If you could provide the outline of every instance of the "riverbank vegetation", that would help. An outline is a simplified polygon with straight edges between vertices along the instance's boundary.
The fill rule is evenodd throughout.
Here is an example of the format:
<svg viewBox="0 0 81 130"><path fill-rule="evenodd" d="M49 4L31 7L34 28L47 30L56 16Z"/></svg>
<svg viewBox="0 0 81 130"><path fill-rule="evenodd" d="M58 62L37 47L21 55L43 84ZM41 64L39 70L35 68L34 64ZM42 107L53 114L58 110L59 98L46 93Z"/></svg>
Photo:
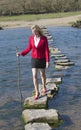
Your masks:
<svg viewBox="0 0 81 130"><path fill-rule="evenodd" d="M0 16L0 21L24 21L22 20L31 21L42 19L46 19L55 18L59 18L66 17L73 16L81 14L81 11L76 11L78 12L66 12L56 13L52 13L46 14L48 13L44 14L26 14L22 15L10 16Z"/></svg>
<svg viewBox="0 0 81 130"><path fill-rule="evenodd" d="M26 14L37 14L52 13L67 12L81 11L81 0L0 0L0 16L8 15L9 16L15 15Z"/></svg>
<svg viewBox="0 0 81 130"><path fill-rule="evenodd" d="M78 20L72 24L72 28L73 27L81 28L81 20Z"/></svg>

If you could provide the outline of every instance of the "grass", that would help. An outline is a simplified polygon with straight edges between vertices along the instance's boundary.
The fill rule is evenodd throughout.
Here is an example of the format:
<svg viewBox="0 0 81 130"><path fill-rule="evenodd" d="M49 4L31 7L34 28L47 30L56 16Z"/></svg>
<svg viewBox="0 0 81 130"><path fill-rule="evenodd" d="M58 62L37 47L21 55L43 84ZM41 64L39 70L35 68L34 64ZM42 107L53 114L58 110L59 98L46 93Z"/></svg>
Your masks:
<svg viewBox="0 0 81 130"><path fill-rule="evenodd" d="M31 21L43 19L55 18L59 18L71 16L77 15L81 14L81 11L77 12L73 12L61 13L55 13L41 14L29 14L25 15L11 16L0 16L0 21L15 21L13 20L18 21L23 21L21 20L27 21Z"/></svg>

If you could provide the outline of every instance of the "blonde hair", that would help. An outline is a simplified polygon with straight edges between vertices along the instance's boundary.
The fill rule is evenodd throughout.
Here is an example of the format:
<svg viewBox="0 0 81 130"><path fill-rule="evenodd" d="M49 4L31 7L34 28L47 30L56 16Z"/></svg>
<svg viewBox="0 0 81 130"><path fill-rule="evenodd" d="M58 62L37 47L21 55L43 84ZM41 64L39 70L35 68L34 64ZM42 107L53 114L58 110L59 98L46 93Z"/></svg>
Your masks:
<svg viewBox="0 0 81 130"><path fill-rule="evenodd" d="M31 29L36 31L41 35L39 36L43 36L43 33L41 29L38 25L33 25L32 24Z"/></svg>

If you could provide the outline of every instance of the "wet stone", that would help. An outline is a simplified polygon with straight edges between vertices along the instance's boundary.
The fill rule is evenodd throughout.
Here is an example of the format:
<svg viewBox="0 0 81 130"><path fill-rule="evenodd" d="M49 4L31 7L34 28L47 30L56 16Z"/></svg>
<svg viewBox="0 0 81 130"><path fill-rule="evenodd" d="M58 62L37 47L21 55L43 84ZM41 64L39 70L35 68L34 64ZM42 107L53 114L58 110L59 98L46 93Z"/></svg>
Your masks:
<svg viewBox="0 0 81 130"><path fill-rule="evenodd" d="M67 56L64 56L60 57L62 56L58 57L58 56L53 58L56 60L68 59Z"/></svg>
<svg viewBox="0 0 81 130"><path fill-rule="evenodd" d="M54 83L58 84L62 82L62 78L60 77L58 78L47 78L46 80L46 84L49 83Z"/></svg>
<svg viewBox="0 0 81 130"><path fill-rule="evenodd" d="M55 65L55 69L58 70L66 70L70 68L70 66L65 66L59 65Z"/></svg>
<svg viewBox="0 0 81 130"><path fill-rule="evenodd" d="M51 124L53 124L57 122L58 122L59 118L58 111L55 109L47 109L49 110L41 109L27 109L23 111L22 114L23 119L25 123L32 123L36 122L34 123L41 122Z"/></svg>
<svg viewBox="0 0 81 130"><path fill-rule="evenodd" d="M67 66L71 66L75 64L72 62L67 62L65 63L57 63L57 65Z"/></svg>
<svg viewBox="0 0 81 130"><path fill-rule="evenodd" d="M65 73L60 71L54 71L54 73L52 75L53 78L56 78L61 77L61 78L65 76Z"/></svg>
<svg viewBox="0 0 81 130"><path fill-rule="evenodd" d="M57 94L58 90L58 88L56 84L52 83L48 83L47 85L46 83L46 91L47 89L46 94L48 98L52 98ZM42 84L39 84L39 88L41 95L45 95L42 93Z"/></svg>
<svg viewBox="0 0 81 130"><path fill-rule="evenodd" d="M60 53L58 54L52 54L51 57L64 57L65 55Z"/></svg>
<svg viewBox="0 0 81 130"><path fill-rule="evenodd" d="M60 59L62 60L58 59L60 60L55 60L54 63L56 64L61 63L65 63L71 60L67 59Z"/></svg>
<svg viewBox="0 0 81 130"><path fill-rule="evenodd" d="M51 39L48 39L48 42L53 42L55 40Z"/></svg>
<svg viewBox="0 0 81 130"><path fill-rule="evenodd" d="M52 130L52 128L46 123L32 123L34 124L28 123L30 124L25 125L25 130Z"/></svg>
<svg viewBox="0 0 81 130"><path fill-rule="evenodd" d="M34 96L26 98L24 102L24 107L28 109L30 108L34 108L34 109L38 108L42 109L40 108L48 108L48 99L51 98L52 98L57 94L58 90L58 86L57 88L56 84L52 83L48 83L46 86L46 90L47 90L45 94L42 92L42 87L43 89L42 84L39 84L39 89L40 95L38 99L36 100L34 100ZM33 95L35 95L35 92L33 92Z"/></svg>
<svg viewBox="0 0 81 130"><path fill-rule="evenodd" d="M50 47L49 46L50 53L53 54L60 54L61 52L58 48Z"/></svg>
<svg viewBox="0 0 81 130"><path fill-rule="evenodd" d="M37 100L34 99L34 96L26 98L24 102L24 107L27 109L33 109L31 108L36 109L42 109L42 108L46 109L47 107L47 100L48 102L47 97L48 96L44 95L42 96L41 94Z"/></svg>

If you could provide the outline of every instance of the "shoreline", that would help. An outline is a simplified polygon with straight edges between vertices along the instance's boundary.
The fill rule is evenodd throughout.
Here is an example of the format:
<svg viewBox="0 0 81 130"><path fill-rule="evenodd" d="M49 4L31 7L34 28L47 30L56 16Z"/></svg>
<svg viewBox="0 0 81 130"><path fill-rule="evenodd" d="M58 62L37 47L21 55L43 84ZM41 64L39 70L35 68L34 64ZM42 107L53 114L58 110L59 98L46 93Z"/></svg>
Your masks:
<svg viewBox="0 0 81 130"><path fill-rule="evenodd" d="M43 19L32 21L23 21L25 20L21 21L9 21L3 22L5 21L0 22L0 27L4 28L2 29L14 28L25 27L29 27L34 24L37 24L41 26L71 26L72 23L78 21L76 20L80 20L81 19L81 15L74 15L76 16L72 16L60 18L55 18L47 19Z"/></svg>

